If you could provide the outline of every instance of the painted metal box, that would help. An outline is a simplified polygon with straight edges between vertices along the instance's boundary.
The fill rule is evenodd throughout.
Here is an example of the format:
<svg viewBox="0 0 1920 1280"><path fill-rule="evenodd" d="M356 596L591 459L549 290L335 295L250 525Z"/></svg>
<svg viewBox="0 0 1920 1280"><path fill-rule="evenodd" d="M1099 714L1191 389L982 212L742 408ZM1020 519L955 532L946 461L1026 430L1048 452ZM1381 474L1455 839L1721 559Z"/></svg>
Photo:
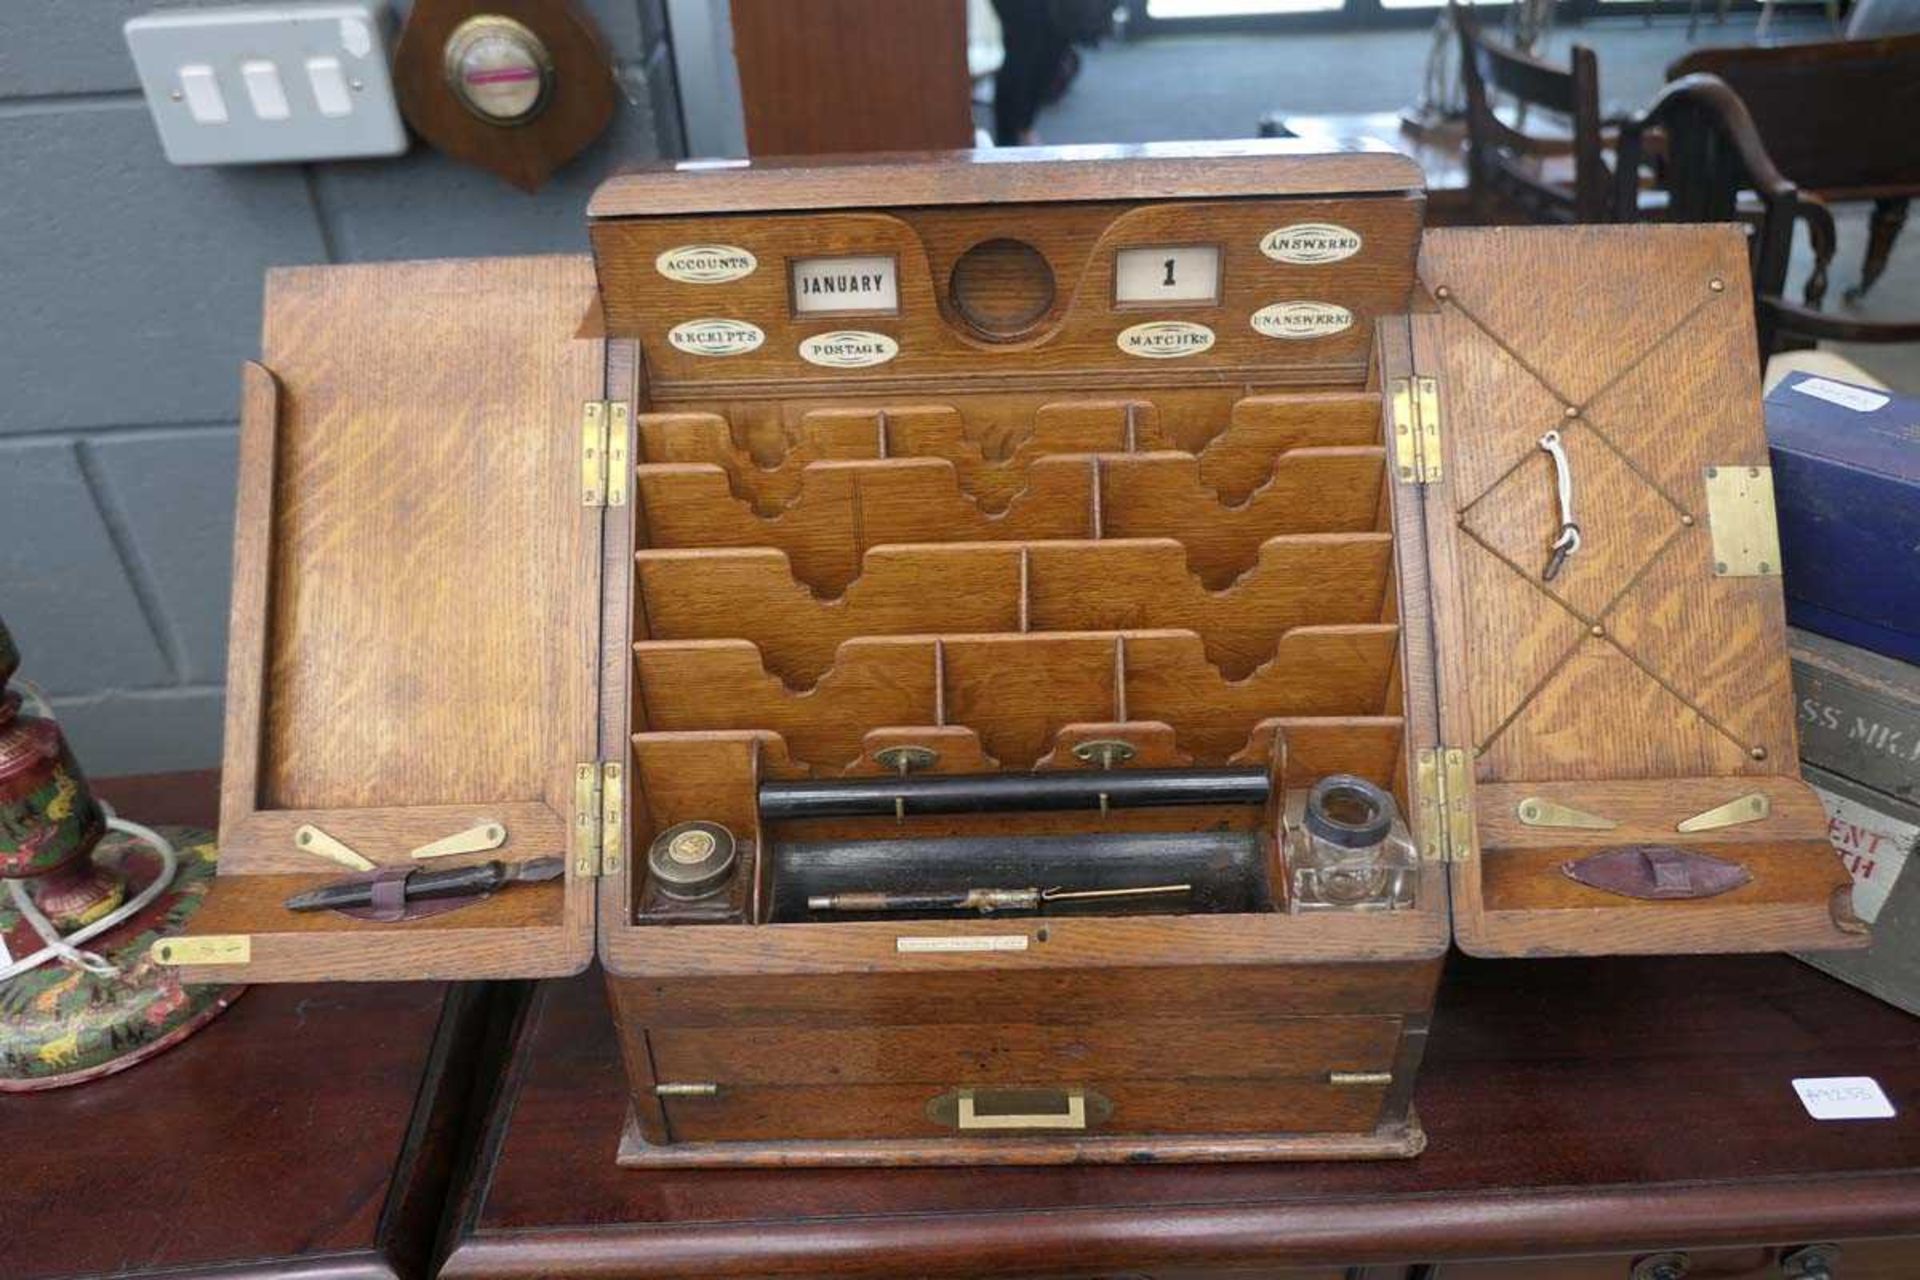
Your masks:
<svg viewBox="0 0 1920 1280"><path fill-rule="evenodd" d="M1910 1012L1920 1014L1920 875L1906 872L1920 838L1920 668L1797 629L1790 632L1804 775L1819 793L1829 813L1829 837L1855 879L1854 908L1861 918L1875 925L1869 950L1805 956L1817 967Z"/></svg>
<svg viewBox="0 0 1920 1280"><path fill-rule="evenodd" d="M1789 624L1911 662L1920 661L1920 468L1920 399L1867 389L1812 375L1796 374L1781 382L1766 398L1765 414L1772 455Z"/></svg>

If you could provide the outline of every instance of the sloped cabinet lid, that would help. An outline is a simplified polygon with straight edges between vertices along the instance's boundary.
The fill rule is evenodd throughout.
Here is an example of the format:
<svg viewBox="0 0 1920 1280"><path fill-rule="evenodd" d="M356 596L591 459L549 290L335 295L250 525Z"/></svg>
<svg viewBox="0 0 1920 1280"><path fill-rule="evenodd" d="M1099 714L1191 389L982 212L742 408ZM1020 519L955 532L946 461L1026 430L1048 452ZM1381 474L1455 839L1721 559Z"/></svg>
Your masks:
<svg viewBox="0 0 1920 1280"><path fill-rule="evenodd" d="M413 849L480 825L504 826L501 846L434 860L433 866L572 853L575 763L596 759L601 515L579 492L582 406L602 396L604 343L574 337L594 294L590 262L582 256L282 269L268 278L263 362L246 367L218 881L188 935L246 939L223 963L187 976L245 981L543 976L579 971L592 956L595 883L569 856L565 882L515 885L451 913L386 925L283 908L288 895L353 872L295 842L298 830L311 826L380 866L416 866Z"/></svg>
<svg viewBox="0 0 1920 1280"><path fill-rule="evenodd" d="M1744 241L1733 227L1640 226L1447 230L1426 235L1419 274L1434 307L1410 320L1414 369L1438 380L1443 473L1425 492L1442 744L1465 751L1472 775L1473 849L1451 869L1456 938L1468 952L1493 955L1808 949L1864 943L1849 906L1849 877L1828 844L1820 801L1800 780L1778 558L1763 547L1773 514ZM1550 432L1564 455L1580 545L1549 578L1548 562L1563 525Z"/></svg>

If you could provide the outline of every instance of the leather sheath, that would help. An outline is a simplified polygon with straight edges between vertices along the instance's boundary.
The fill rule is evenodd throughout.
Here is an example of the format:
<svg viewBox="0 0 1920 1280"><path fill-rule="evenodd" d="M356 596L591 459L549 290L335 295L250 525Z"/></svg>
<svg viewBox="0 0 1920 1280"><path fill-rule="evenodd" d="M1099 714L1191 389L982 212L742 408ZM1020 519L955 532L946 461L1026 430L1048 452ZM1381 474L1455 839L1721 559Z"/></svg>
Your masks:
<svg viewBox="0 0 1920 1280"><path fill-rule="evenodd" d="M1751 882L1751 874L1743 865L1675 846L1655 844L1635 844L1613 847L1561 865L1561 873L1580 884L1615 895L1644 900L1695 899L1713 897Z"/></svg>

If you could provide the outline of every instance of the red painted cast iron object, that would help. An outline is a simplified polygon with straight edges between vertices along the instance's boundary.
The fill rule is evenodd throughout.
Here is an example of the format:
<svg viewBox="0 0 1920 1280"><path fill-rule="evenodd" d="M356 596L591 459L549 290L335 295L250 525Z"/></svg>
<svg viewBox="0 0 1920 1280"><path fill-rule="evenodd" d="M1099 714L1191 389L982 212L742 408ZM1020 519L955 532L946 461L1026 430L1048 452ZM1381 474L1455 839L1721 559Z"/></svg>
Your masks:
<svg viewBox="0 0 1920 1280"><path fill-rule="evenodd" d="M176 1043L223 1010L244 987L186 987L146 955L154 939L177 931L197 908L212 880L216 855L209 832L175 828L161 833L110 816L96 799L53 718L28 713L22 693L8 686L20 660L11 636L0 622L0 877L8 882L0 900L0 1092L51 1088L115 1072Z"/></svg>

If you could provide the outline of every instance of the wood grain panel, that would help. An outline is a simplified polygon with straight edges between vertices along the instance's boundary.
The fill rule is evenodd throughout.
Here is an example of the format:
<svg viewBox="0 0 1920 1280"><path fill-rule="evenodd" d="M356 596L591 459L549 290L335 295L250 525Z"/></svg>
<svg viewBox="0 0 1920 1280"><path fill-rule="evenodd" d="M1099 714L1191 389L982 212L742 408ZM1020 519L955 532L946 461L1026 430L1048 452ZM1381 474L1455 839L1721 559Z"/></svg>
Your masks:
<svg viewBox="0 0 1920 1280"><path fill-rule="evenodd" d="M271 532L272 567L260 802L274 808L394 806L542 797L568 758L592 703L553 628L578 613L582 535L575 490L580 405L600 391L600 345L570 338L593 287L588 263L580 258L526 258L388 266L281 270L269 276L263 357L282 389ZM422 332L455 359L422 358Z"/></svg>
<svg viewBox="0 0 1920 1280"><path fill-rule="evenodd" d="M814 1030L790 1028L672 1028L650 1036L656 1071L663 1080L723 1081L729 1086L772 1084L947 1083L1012 1084L1072 1076L1097 1075L1112 1079L1175 1079L1230 1070L1237 1077L1308 1078L1331 1070L1390 1070L1399 1039L1400 1020L1388 1017L1342 1017L1226 1022L1189 1009L1185 1019L1072 1025L989 1021Z"/></svg>
<svg viewBox="0 0 1920 1280"><path fill-rule="evenodd" d="M1287 1080L1173 1082L1106 1079L1076 1075L1071 1082L1100 1093L1114 1105L1111 1117L1088 1134L1345 1133L1373 1129L1386 1090L1379 1087L1336 1087L1318 1082ZM748 1086L705 1098L670 1098L666 1103L668 1125L676 1141L819 1140L953 1136L953 1130L935 1125L926 1115L926 1104L942 1090L924 1084L837 1086ZM999 1141L1032 1141L1030 1133L997 1136ZM996 1141L996 1135L967 1135Z"/></svg>
<svg viewBox="0 0 1920 1280"><path fill-rule="evenodd" d="M1732 229L1670 227L1644 239L1609 228L1437 232L1426 238L1421 269L1437 310L1411 319L1417 368L1440 377L1447 473L1429 492L1444 737L1476 755L1481 858L1456 868L1454 906L1460 945L1481 955L1844 946L1861 944L1819 811L1795 793L1792 709L1779 578L1716 576L1704 479L1708 467L1764 465L1765 441L1751 361L1752 317L1738 303L1746 269L1744 244ZM1558 864L1630 838L1625 832L1716 853L1753 866L1756 882L1715 899L1644 903L1587 890L1561 876ZM1551 582L1542 573L1559 521L1552 467L1536 441L1549 428L1562 435L1583 543ZM1671 830L1676 821L1745 791L1781 786L1782 802L1762 824L1689 838ZM1592 813L1629 812L1621 830L1544 832L1517 826L1510 809L1525 794L1539 794ZM1685 796L1698 807L1653 821L1654 808Z"/></svg>
<svg viewBox="0 0 1920 1280"><path fill-rule="evenodd" d="M609 335L639 339L663 400L780 390L944 389L952 383L1069 378L1090 389L1103 385L1091 374L1118 374L1131 386L1153 379L1189 386L1226 380L1298 386L1358 385L1364 377L1375 318L1405 309L1421 203L1402 195L1145 203L1135 191L1125 201L1097 200L1071 206L913 207L876 188L861 211L600 219L591 228ZM974 244L1007 236L1010 228L1048 260L1056 301L1032 334L1017 341L991 341L972 330L955 306L948 284L955 264ZM1115 254L1124 247L1215 244L1222 248L1222 293L1217 303L1146 309L1112 306ZM898 315L793 315L785 264L794 258L888 254L898 259ZM654 267L659 254L676 246L718 242L746 249L762 264L751 275L720 287L670 281ZM1332 222L1359 232L1365 247L1345 260L1313 265L1282 263L1261 252L1261 239L1273 229L1308 222ZM899 351L884 363L858 368L821 368L799 355L805 337L849 327L886 335ZM1118 344L1123 328L1162 317L1202 324L1213 334L1212 346L1179 359L1143 359ZM676 324L715 316L752 323L765 339L752 350L716 357L679 351L664 339ZM1252 316L1266 306L1289 301L1317 301L1347 310L1351 324L1303 339L1270 338L1253 327Z"/></svg>
<svg viewBox="0 0 1920 1280"><path fill-rule="evenodd" d="M754 155L789 156L965 147L973 137L965 0L933 0L905 7L886 0L817 0L800 7L783 0L742 0L731 6L732 48L737 64L748 151Z"/></svg>

